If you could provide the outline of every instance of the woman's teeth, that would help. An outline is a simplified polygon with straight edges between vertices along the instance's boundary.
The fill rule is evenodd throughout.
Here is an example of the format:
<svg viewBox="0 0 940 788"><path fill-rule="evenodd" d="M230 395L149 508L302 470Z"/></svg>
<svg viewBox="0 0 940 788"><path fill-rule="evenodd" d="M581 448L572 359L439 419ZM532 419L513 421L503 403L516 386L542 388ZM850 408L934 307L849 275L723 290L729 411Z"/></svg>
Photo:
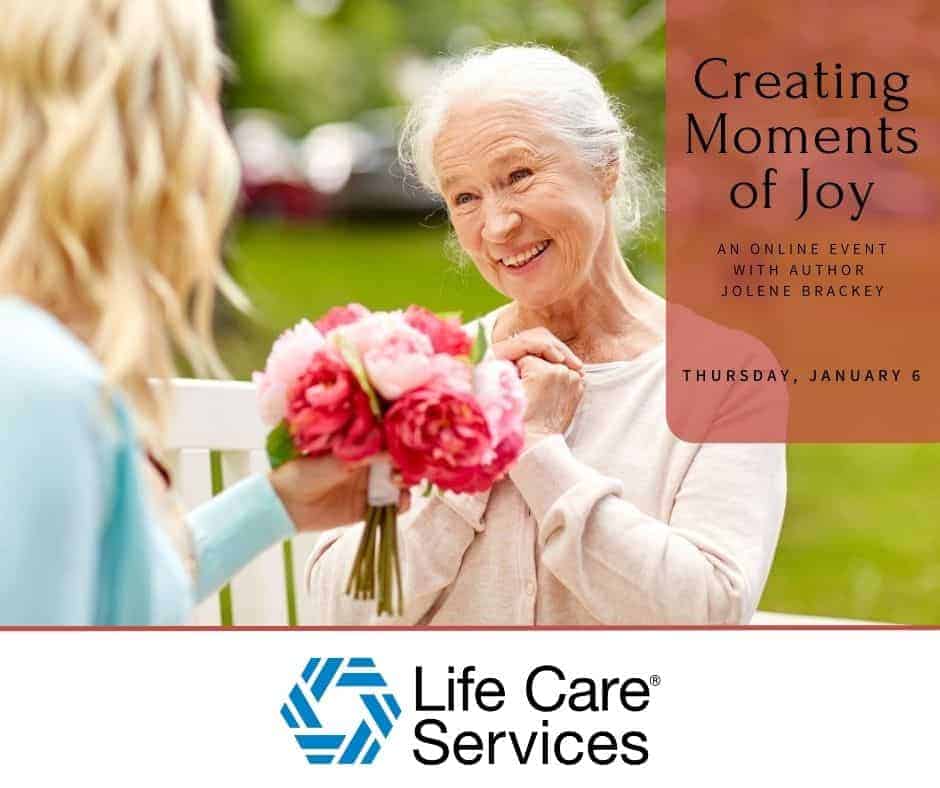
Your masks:
<svg viewBox="0 0 940 788"><path fill-rule="evenodd" d="M549 239L536 244L527 250L514 256L502 259L501 263L510 267L518 267L525 264L545 250L550 244Z"/></svg>

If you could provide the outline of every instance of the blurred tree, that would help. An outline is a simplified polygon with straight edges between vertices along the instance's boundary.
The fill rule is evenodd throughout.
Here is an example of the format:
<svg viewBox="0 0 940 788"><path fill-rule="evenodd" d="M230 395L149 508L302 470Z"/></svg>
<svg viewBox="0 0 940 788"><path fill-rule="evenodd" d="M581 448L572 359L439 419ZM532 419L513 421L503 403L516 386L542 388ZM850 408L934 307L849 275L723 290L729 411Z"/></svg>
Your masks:
<svg viewBox="0 0 940 788"><path fill-rule="evenodd" d="M608 89L623 102L628 118L646 141L653 159L660 161L664 136L664 0L449 0L229 0L215 4L223 15L225 40L239 71L228 98L232 107L259 107L277 111L298 134L317 123L348 119L367 109L406 103L397 79L403 63L416 58L431 60L442 55L454 55L486 43L540 42L554 47L595 69Z"/></svg>

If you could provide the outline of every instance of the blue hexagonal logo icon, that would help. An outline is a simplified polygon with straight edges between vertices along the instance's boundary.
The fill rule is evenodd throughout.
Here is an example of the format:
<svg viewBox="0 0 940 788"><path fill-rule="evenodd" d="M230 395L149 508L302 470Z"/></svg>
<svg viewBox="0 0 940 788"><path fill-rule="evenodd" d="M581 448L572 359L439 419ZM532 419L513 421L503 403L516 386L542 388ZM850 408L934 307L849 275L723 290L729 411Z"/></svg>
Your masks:
<svg viewBox="0 0 940 788"><path fill-rule="evenodd" d="M400 707L372 659L363 657L340 658L336 657L324 658L314 657L309 660L281 708L281 715L310 764L372 764L401 713Z"/></svg>

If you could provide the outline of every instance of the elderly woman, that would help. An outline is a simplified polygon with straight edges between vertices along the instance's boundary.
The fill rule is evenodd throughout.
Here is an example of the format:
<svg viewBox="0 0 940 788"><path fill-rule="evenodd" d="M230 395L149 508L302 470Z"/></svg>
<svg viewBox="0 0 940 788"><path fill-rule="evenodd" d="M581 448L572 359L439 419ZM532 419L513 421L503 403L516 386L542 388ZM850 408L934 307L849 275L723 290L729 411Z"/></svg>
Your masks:
<svg viewBox="0 0 940 788"><path fill-rule="evenodd" d="M627 131L594 74L560 54L541 47L505 47L472 55L454 67L411 113L402 150L422 181L444 199L458 240L483 277L512 302L481 319L496 354L517 362L527 394L526 449L512 470L490 493L471 496L436 494L420 502L399 524L406 623L444 625L738 624L750 621L768 575L786 501L784 445L686 443L672 435L665 418L665 303L634 278L621 255L617 228L634 229L639 218L638 177ZM325 533L307 564L307 584L317 601L320 624L375 624L374 605L344 596L343 589L361 531L357 527Z"/></svg>

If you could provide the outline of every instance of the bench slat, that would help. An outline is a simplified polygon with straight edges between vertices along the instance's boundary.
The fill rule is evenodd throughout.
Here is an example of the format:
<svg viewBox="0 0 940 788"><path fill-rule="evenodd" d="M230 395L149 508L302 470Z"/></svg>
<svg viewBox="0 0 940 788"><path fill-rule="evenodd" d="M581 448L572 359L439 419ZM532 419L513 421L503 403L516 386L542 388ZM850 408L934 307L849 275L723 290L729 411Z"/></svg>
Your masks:
<svg viewBox="0 0 940 788"><path fill-rule="evenodd" d="M168 449L198 448L231 451L247 451L264 448L267 430L258 413L254 384L246 382L177 379L171 382L170 401L172 417L169 421L166 443Z"/></svg>
<svg viewBox="0 0 940 788"><path fill-rule="evenodd" d="M307 558L320 538L321 534L316 532L306 532L293 538L293 555L295 594L298 621L298 625L309 625L315 622L312 610L314 602L306 592L304 571Z"/></svg>

